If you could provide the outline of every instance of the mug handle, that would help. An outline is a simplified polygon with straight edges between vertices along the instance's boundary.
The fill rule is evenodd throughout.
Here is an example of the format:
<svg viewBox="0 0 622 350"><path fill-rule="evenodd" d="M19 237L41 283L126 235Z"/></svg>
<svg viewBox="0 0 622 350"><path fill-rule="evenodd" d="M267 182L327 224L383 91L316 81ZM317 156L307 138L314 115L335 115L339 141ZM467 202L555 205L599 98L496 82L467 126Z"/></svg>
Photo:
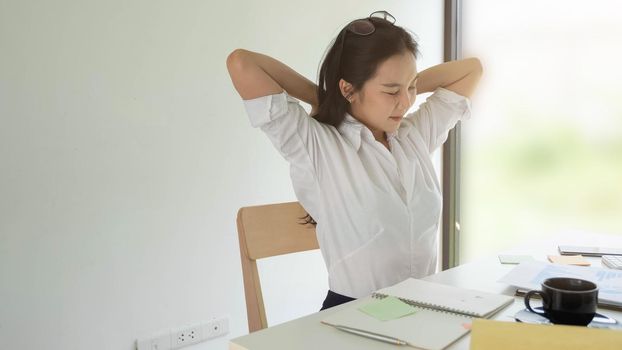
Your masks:
<svg viewBox="0 0 622 350"><path fill-rule="evenodd" d="M526 307L530 312L535 313L540 315L544 315L546 313L542 312L538 312L533 309L530 305L530 297L536 294L540 295L542 299L548 302L548 295L539 290L531 290L525 295L524 299L524 303Z"/></svg>

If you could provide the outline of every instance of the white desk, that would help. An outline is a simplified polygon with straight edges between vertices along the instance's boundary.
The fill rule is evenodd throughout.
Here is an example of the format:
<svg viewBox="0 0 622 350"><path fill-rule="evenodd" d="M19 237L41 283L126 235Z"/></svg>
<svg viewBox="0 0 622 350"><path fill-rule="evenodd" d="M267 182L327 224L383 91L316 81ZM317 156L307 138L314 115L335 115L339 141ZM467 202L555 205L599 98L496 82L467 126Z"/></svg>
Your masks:
<svg viewBox="0 0 622 350"><path fill-rule="evenodd" d="M294 320L243 336L231 340L229 350L295 349L322 350L336 349L377 350L395 350L401 347L346 333L320 323L326 316L341 309L370 301L370 297L357 300ZM424 279L441 283L500 294L513 295L516 288L495 282L512 269L516 265L501 265L496 257L466 264L429 276ZM515 297L515 302L496 315L493 319L512 321L515 313L524 308L523 297ZM547 242L541 242L540 249L532 249L534 258L544 261L546 257L540 252L545 251L551 254L556 254L556 244L551 245ZM448 349L456 350L469 349L470 336L466 335ZM600 312L622 321L622 312L599 308ZM617 246L622 246L622 237L611 237ZM600 266L600 258L588 258L594 266ZM581 240L575 240L570 243L582 244ZM514 253L526 252L514 249Z"/></svg>

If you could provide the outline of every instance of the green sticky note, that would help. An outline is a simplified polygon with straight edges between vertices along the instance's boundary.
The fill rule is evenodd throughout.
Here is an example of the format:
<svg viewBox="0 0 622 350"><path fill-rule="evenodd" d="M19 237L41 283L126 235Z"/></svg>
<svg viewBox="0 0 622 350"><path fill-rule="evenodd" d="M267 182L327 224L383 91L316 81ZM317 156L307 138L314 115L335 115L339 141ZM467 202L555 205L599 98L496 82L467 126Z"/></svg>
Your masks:
<svg viewBox="0 0 622 350"><path fill-rule="evenodd" d="M389 296L385 298L372 301L360 307L359 310L371 316L383 321L395 319L415 313L416 309L397 298Z"/></svg>

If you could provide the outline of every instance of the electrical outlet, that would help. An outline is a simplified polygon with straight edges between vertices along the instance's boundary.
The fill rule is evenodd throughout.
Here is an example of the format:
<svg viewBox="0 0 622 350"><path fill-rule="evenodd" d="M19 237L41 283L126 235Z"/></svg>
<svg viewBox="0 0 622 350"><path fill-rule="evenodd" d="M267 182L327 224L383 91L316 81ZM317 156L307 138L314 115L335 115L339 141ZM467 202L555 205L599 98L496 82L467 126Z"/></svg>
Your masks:
<svg viewBox="0 0 622 350"><path fill-rule="evenodd" d="M213 320L204 324L204 331L205 339L209 339L225 335L229 332L229 326L227 317L223 317L221 318Z"/></svg>
<svg viewBox="0 0 622 350"><path fill-rule="evenodd" d="M172 349L178 349L185 346L198 343L204 340L203 333L203 328L200 324L188 327L179 329L171 332L171 339Z"/></svg>
<svg viewBox="0 0 622 350"><path fill-rule="evenodd" d="M169 332L156 334L151 338L141 339L137 340L136 345L137 350L175 350L190 345L199 343L206 340L228 334L229 330L229 322L228 317L223 317L196 325L176 329Z"/></svg>

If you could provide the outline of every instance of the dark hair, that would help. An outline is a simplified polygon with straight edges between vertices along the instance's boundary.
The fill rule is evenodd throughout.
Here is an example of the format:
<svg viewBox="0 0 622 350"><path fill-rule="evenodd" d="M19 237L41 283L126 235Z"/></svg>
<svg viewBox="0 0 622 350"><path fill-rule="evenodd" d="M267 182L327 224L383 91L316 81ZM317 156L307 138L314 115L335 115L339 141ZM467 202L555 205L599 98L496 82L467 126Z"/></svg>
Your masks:
<svg viewBox="0 0 622 350"><path fill-rule="evenodd" d="M369 35L362 35L354 33L348 30L348 26L344 27L330 45L323 59L319 71L317 95L319 104L317 112L313 117L320 122L338 127L344 120L346 112L349 112L350 105L339 89L339 80L343 79L353 85L354 92L360 90L366 82L374 76L378 66L392 56L406 52L412 53L416 58L419 54L418 45L415 39L415 35L405 29L379 17L369 17L375 28L374 32Z"/></svg>
<svg viewBox="0 0 622 350"><path fill-rule="evenodd" d="M320 122L337 127L344 121L346 112L350 112L350 105L340 91L339 82L341 78L353 85L354 92L360 90L366 82L374 76L378 66L392 56L406 52L412 53L416 58L419 54L418 45L415 34L382 18L376 17L369 17L375 28L374 32L369 35L362 35L354 33L348 30L349 24L345 26L331 43L322 61L319 72L317 93L319 104L317 112L313 117ZM302 220L301 224L318 224L308 213Z"/></svg>

